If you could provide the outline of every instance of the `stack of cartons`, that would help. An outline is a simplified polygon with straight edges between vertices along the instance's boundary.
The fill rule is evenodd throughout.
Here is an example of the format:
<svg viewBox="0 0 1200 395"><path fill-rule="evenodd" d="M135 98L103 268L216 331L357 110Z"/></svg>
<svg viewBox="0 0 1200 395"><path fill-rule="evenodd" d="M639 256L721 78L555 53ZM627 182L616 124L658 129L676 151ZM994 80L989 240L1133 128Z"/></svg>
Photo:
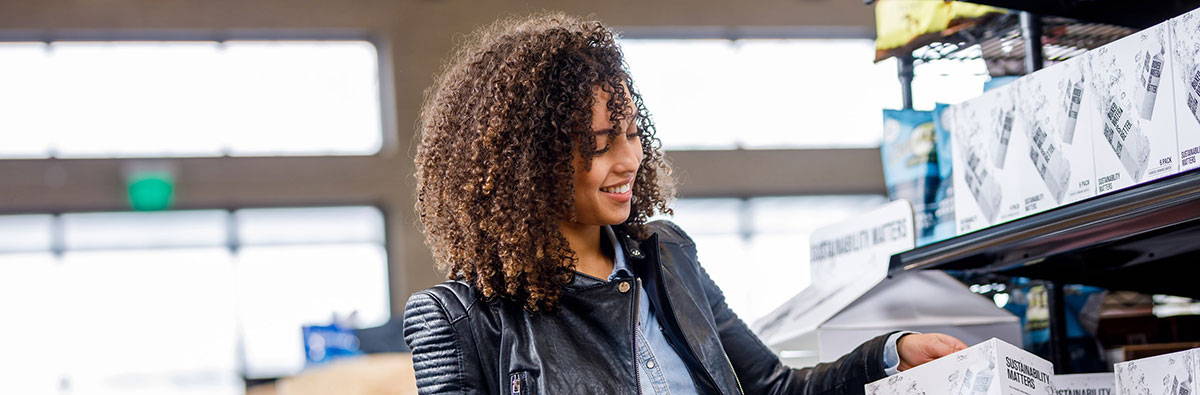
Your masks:
<svg viewBox="0 0 1200 395"><path fill-rule="evenodd" d="M944 109L939 115L939 127L947 128L953 142L953 181L956 217L956 234L963 234L1200 167L1200 10L1195 10L1022 78L979 97Z"/></svg>

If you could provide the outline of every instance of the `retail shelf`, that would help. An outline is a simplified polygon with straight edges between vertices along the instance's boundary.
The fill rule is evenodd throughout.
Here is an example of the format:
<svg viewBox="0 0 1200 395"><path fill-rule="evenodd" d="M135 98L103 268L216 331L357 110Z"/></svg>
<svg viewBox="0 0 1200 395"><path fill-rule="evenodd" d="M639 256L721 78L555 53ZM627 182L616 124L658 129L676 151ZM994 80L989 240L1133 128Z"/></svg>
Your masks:
<svg viewBox="0 0 1200 395"><path fill-rule="evenodd" d="M934 269L1010 275L1067 283L1093 285L1109 289L1200 298L1200 278L1196 274L1200 268L1200 168L998 225L891 256L891 273L909 270Z"/></svg>
<svg viewBox="0 0 1200 395"><path fill-rule="evenodd" d="M944 32L942 36L928 36L921 42L909 44L916 49L910 52L916 64L947 60L968 60L982 58L986 63L991 76L1020 75L1026 73L1023 64L1025 55L1024 42L1017 12L991 16L974 24L952 32ZM1046 66L1071 58L1136 32L1135 29L1112 25L1082 22L1060 17L1046 16L1040 18L1043 28L1042 43Z"/></svg>

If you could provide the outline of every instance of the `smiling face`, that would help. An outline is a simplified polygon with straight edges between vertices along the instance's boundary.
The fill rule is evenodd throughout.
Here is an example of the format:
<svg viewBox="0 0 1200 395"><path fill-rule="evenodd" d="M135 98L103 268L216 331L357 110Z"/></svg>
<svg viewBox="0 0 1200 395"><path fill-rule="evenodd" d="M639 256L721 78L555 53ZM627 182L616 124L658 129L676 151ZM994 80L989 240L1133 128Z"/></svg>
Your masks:
<svg viewBox="0 0 1200 395"><path fill-rule="evenodd" d="M623 223L630 215L634 182L643 158L642 144L636 122L628 117L619 121L614 129L607 106L609 94L597 88L592 109L591 131L595 136L595 147L590 148L600 154L591 158L591 168L585 168L583 158L577 153L573 161L574 211L574 222L585 225L611 225ZM627 114L637 114L631 107ZM632 99L625 102L632 104Z"/></svg>

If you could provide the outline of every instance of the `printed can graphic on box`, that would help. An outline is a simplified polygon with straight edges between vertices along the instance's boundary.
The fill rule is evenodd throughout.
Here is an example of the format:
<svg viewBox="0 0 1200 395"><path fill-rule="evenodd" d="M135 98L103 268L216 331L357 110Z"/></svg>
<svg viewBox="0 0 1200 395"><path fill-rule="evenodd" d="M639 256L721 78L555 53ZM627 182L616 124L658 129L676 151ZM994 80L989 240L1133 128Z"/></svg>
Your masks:
<svg viewBox="0 0 1200 395"><path fill-rule="evenodd" d="M1095 113L1079 111L1084 105L1092 105L1093 98L1086 96L1082 85L1086 82L1082 59L1073 59L1042 70L1025 77L1018 86L1020 90L1019 117L1026 122L1025 136L1028 141L1027 157L1035 173L1020 178L1040 180L1040 185L1025 182L1024 194L1026 214L1031 214L1095 196L1093 149L1091 134L1074 132L1079 129L1088 130L1096 123Z"/></svg>
<svg viewBox="0 0 1200 395"><path fill-rule="evenodd" d="M1115 385L1118 395L1164 394L1171 395L1194 395L1198 392L1197 379L1200 374L1197 370L1197 363L1200 356L1199 348L1114 364Z"/></svg>
<svg viewBox="0 0 1200 395"><path fill-rule="evenodd" d="M1167 22L1171 30L1172 44L1169 58L1174 78L1169 85L1174 87L1173 107L1176 115L1177 141L1180 158L1180 172L1200 167L1200 10L1195 10Z"/></svg>
<svg viewBox="0 0 1200 395"><path fill-rule="evenodd" d="M1091 51L1086 56L1087 67L1085 97L1095 95L1093 106L1082 105L1083 111L1097 112L1098 124L1092 131L1094 139L1094 154L1097 194L1102 194L1173 174L1177 171L1179 162L1178 144L1175 130L1175 110L1171 100L1157 100L1162 90L1172 91L1161 97L1173 96L1172 84L1161 83L1172 79L1173 73L1169 60L1170 32L1166 24L1160 24Z"/></svg>
<svg viewBox="0 0 1200 395"><path fill-rule="evenodd" d="M1019 348L994 338L958 352L866 385L864 390L868 395L933 394L977 395L1054 395L1053 370L1051 363Z"/></svg>
<svg viewBox="0 0 1200 395"><path fill-rule="evenodd" d="M1015 103L1017 82L985 93L978 98L947 108L939 114L939 122L947 127L951 135L953 164L952 176L955 193L955 210L956 234L966 233L1023 216L1020 183L1029 181L1021 180L1016 176L1021 172L1022 161L1014 159L1026 144L1025 128L1016 112Z"/></svg>

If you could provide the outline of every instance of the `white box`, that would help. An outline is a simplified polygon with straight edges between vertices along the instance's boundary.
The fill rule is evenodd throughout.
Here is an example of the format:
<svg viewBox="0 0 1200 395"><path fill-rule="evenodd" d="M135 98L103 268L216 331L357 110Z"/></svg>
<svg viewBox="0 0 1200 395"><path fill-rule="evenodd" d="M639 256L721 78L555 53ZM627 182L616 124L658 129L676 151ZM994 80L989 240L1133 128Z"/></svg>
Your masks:
<svg viewBox="0 0 1200 395"><path fill-rule="evenodd" d="M1189 350L1130 361L1115 364L1115 383L1118 395L1164 394L1169 395L1195 395L1199 390L1196 379L1200 379L1200 372L1197 372L1197 363L1200 359L1200 349Z"/></svg>
<svg viewBox="0 0 1200 395"><path fill-rule="evenodd" d="M1094 97L1085 96L1084 59L1075 58L1024 77L1019 85L1018 118L1025 123L1023 151L1015 155L1027 163L1028 174L1017 174L1018 179L1027 180L1022 184L1025 215L1032 214L1095 196L1095 167L1093 157L1093 134L1085 131L1094 130L1096 113L1079 111L1086 106L1093 105Z"/></svg>
<svg viewBox="0 0 1200 395"><path fill-rule="evenodd" d="M1010 344L993 338L961 351L866 385L865 390L867 395L916 394L995 395L1026 395L1035 394L1054 395L1053 370L1051 363Z"/></svg>
<svg viewBox="0 0 1200 395"><path fill-rule="evenodd" d="M1177 140L1180 153L1180 172L1200 167L1200 10L1196 10L1173 19L1168 22L1172 32L1172 73L1174 77L1171 81L1174 93L1173 103L1176 116Z"/></svg>
<svg viewBox="0 0 1200 395"><path fill-rule="evenodd" d="M1087 373L1085 374L1077 374L1055 375L1054 378L1055 389L1057 395L1113 395L1115 390L1114 373Z"/></svg>
<svg viewBox="0 0 1200 395"><path fill-rule="evenodd" d="M1093 104L1082 108L1083 112L1094 112L1099 122L1092 130L1094 141L1094 153L1097 194L1103 194L1176 173L1178 169L1179 155L1175 124L1175 107L1170 99L1173 95L1173 75L1169 59L1171 55L1168 24L1162 23L1086 53L1087 68L1085 96L1094 96Z"/></svg>
<svg viewBox="0 0 1200 395"><path fill-rule="evenodd" d="M1018 186L1031 180L1022 180L1019 171L1009 174L1010 163L1016 162L1019 167L1022 160L1014 160L1013 155L1021 150L1024 129L1017 116L1015 105L1016 93L1014 86L1019 81L985 93L980 97L956 105L942 112L942 121L950 130L952 143L953 183L955 198L956 234L963 234L1022 216L1022 189Z"/></svg>

